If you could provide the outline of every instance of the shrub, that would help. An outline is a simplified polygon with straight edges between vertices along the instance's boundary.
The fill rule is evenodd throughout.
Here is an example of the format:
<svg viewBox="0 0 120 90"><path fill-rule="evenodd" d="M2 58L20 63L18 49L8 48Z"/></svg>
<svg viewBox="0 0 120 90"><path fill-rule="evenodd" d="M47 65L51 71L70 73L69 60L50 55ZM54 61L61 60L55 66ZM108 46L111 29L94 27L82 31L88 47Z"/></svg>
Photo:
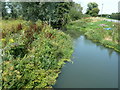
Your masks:
<svg viewBox="0 0 120 90"><path fill-rule="evenodd" d="M67 35L61 31L54 29L47 25L44 26L43 24L36 22L36 24L32 24L31 22L27 22L27 23L22 25L22 30L19 31L15 33L11 33L12 30L10 30L10 33L12 34L8 34L3 41L7 43L3 46L3 60L4 58L2 65L3 71L2 76L3 78L2 79L3 87L1 88L6 88L10 89L15 88L19 89L28 88L49 88L53 87L50 85L54 85L57 77L60 72L60 68L64 65L64 61L69 61L72 53L73 52L72 48L72 44L71 39L69 35ZM26 44L30 39L32 43ZM41 33L37 32L37 30L39 31L40 28L40 32ZM28 32L32 33L31 34L30 36ZM31 40L31 38L32 37L35 39ZM28 36L28 38L25 37Z"/></svg>
<svg viewBox="0 0 120 90"><path fill-rule="evenodd" d="M19 57L22 58L26 55L24 54L27 54L27 47L26 49L25 45L17 45L13 47L12 47L9 52L10 52L10 55L13 55L14 59L15 58Z"/></svg>

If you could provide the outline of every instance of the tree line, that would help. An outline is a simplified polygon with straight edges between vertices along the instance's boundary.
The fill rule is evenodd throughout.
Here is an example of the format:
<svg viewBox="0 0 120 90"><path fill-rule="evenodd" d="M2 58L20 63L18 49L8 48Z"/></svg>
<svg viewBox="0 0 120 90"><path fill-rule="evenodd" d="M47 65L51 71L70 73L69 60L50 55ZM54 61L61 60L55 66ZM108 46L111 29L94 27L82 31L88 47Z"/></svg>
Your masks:
<svg viewBox="0 0 120 90"><path fill-rule="evenodd" d="M39 19L42 21L44 21L51 25L54 28L63 29L66 24L70 21L78 20L79 19L83 17L84 16L82 12L83 8L81 5L74 2L2 2L0 3L2 7L2 18L5 19L14 19L21 18L25 20L37 21ZM94 2L89 2L87 6L88 6L87 10L85 14L87 14L91 16L98 16L99 11L100 11L98 7L98 4Z"/></svg>
<svg viewBox="0 0 120 90"><path fill-rule="evenodd" d="M120 12L118 13L112 13L110 16L110 18L120 20Z"/></svg>
<svg viewBox="0 0 120 90"><path fill-rule="evenodd" d="M77 4L73 2L4 2L0 3L2 4L2 18L5 19L10 19L10 18L14 19L21 18L25 20L37 21L39 18L41 21L45 21L49 24L54 28L62 29L69 20L73 20L80 19L82 14L82 8L80 4Z"/></svg>

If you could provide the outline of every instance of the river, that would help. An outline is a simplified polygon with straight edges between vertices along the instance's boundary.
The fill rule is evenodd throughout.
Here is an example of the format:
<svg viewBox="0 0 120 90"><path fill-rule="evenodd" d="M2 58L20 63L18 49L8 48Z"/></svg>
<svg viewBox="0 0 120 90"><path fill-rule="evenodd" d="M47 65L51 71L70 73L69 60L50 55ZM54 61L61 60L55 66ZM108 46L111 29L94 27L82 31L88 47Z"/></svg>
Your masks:
<svg viewBox="0 0 120 90"><path fill-rule="evenodd" d="M61 74L59 74L59 76L57 80L55 86L54 84L54 88L118 88L118 56L120 56L118 53L111 49L106 48L95 43L87 39L83 36L80 36L80 37L74 40L74 51L71 59L73 63L69 62L66 63L61 70Z"/></svg>

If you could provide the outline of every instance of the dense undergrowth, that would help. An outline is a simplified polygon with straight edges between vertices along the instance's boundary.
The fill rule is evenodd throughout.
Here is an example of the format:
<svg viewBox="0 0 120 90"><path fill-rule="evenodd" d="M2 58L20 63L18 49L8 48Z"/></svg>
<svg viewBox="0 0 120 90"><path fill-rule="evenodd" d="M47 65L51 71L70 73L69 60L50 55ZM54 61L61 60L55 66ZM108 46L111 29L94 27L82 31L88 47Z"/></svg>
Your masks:
<svg viewBox="0 0 120 90"><path fill-rule="evenodd" d="M115 23L103 20L99 18L100 19L95 18L89 19L91 18L86 18L88 19L83 19L71 22L66 26L68 30L66 33L70 34L72 36L79 36L81 34L85 35L88 39L90 39L94 42L96 42L100 44L105 46L106 47L114 49L116 51L120 52L120 36L119 38L120 30L119 32L120 25L119 23Z"/></svg>
<svg viewBox="0 0 120 90"><path fill-rule="evenodd" d="M80 34L81 34L85 35L89 40L90 38L93 42L97 42L106 47L112 48L117 51L120 52L119 37L119 24L102 20L81 19L76 21L70 22L67 26L66 24L67 31L63 32L59 30L53 29L48 25L46 23L42 22L39 20L36 22L27 21L21 20L2 20L2 37L1 41L2 41L1 45L2 51L2 88L8 88L10 89L15 88L19 89L24 88L52 88L52 87L55 83L59 73L60 73L60 69L64 64L65 61L70 61L70 58L73 51L72 46L72 41L71 37L76 38L80 36ZM105 29L110 28L110 31Z"/></svg>
<svg viewBox="0 0 120 90"><path fill-rule="evenodd" d="M76 38L80 36L80 35L85 33L86 32L85 28L87 27L87 23L90 22L90 19L82 19L74 21L73 21L66 25L67 31L64 32L68 34L73 38Z"/></svg>
<svg viewBox="0 0 120 90"><path fill-rule="evenodd" d="M6 20L2 20L2 40L1 38L2 44L2 88L8 88L10 89L15 88L19 89L24 88L51 88L53 84L54 85L59 73L60 73L60 69L63 65L65 61L70 61L70 58L73 51L72 46L71 37L63 32L59 30L53 29L50 26L39 20L35 23L31 22L32 21L16 20L11 20L13 21Z"/></svg>

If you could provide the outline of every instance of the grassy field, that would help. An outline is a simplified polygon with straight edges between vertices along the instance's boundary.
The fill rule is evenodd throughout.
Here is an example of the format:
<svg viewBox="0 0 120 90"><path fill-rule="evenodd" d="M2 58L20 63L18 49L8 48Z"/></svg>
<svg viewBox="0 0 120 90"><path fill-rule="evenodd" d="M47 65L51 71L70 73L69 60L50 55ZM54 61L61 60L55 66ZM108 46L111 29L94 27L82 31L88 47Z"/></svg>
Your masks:
<svg viewBox="0 0 120 90"><path fill-rule="evenodd" d="M51 88L55 83L59 73L60 73L60 69L64 64L65 61L70 61L70 58L73 51L72 46L72 39L70 36L59 30L53 29L48 25L44 23L39 20L38 21L34 23L29 21L19 20L11 20L13 21L7 20L2 20L2 40L1 38L2 44L2 48L3 52L2 59L3 60L2 65L3 72L2 75L2 88L10 88L8 89L15 88L19 89L24 88Z"/></svg>
<svg viewBox="0 0 120 90"><path fill-rule="evenodd" d="M80 34L78 33L81 33L87 37L87 38L93 40L91 41L96 42L101 43L99 44L106 46L104 47L112 48L117 51L120 52L120 42L119 44L120 39L119 39L120 37L119 36L120 32L119 27L120 29L120 24L118 23L111 22L105 21L105 18L101 18L95 17L97 18L91 17L93 18L89 17L91 18L87 18L71 22L66 26L68 30L66 33L70 34L73 37L79 37Z"/></svg>

